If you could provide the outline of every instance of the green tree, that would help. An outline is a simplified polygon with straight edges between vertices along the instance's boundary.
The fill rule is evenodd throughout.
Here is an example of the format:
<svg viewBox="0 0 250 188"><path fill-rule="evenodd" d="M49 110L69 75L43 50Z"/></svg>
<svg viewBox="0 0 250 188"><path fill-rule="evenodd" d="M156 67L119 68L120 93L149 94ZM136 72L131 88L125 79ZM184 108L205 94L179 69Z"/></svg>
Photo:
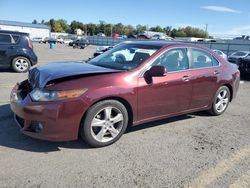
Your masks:
<svg viewBox="0 0 250 188"><path fill-rule="evenodd" d="M143 32L147 30L147 26L144 25L144 26L140 24L139 23L136 27L136 32L139 33Z"/></svg>
<svg viewBox="0 0 250 188"><path fill-rule="evenodd" d="M144 25L138 24L135 28L131 25L123 25L122 23L112 24L101 20L100 19L99 24L87 23L83 24L82 22L74 20L68 25L67 21L63 19L56 20L54 19L50 19L50 20L46 22L43 19L41 23L50 26L52 32L67 32L74 33L75 29L80 29L87 33L89 35L95 35L100 32L106 34L106 36L110 36L111 32L111 26L112 28L112 33L124 34L126 35L137 34L146 31L148 27ZM152 31L165 33L170 36L173 37L192 37L205 38L209 37L208 33L202 29L196 28L190 26L183 28L173 28L173 30L171 26L162 27L160 26L155 26L148 29ZM37 23L37 20L35 20L31 23Z"/></svg>
<svg viewBox="0 0 250 188"><path fill-rule="evenodd" d="M113 27L113 33L124 34L123 30L124 32L124 25L121 23L117 23L119 24L115 24Z"/></svg>
<svg viewBox="0 0 250 188"><path fill-rule="evenodd" d="M63 32L64 31L60 23L61 22L55 21L53 25L52 24L53 32Z"/></svg>
<svg viewBox="0 0 250 188"><path fill-rule="evenodd" d="M32 24L38 24L37 20L35 18L32 22Z"/></svg>
<svg viewBox="0 0 250 188"><path fill-rule="evenodd" d="M165 33L165 30L159 26L155 26L157 27L152 27L151 26L150 31L159 32Z"/></svg>
<svg viewBox="0 0 250 188"><path fill-rule="evenodd" d="M69 32L70 30L66 20L62 19L58 19L60 20L55 21L59 23L62 29L62 32Z"/></svg>
<svg viewBox="0 0 250 188"><path fill-rule="evenodd" d="M87 26L87 31L88 33L86 34L93 36L91 35L96 35L97 33L97 25L92 23L86 24Z"/></svg>
<svg viewBox="0 0 250 188"><path fill-rule="evenodd" d="M106 22L101 20L99 22L98 28L98 32L101 33L105 33L105 26Z"/></svg>
<svg viewBox="0 0 250 188"><path fill-rule="evenodd" d="M85 27L84 27L83 23L82 23L78 21L74 21L76 20L72 21L69 27L71 28L68 30L72 33L74 33L75 29L80 29L84 31L85 31Z"/></svg>
<svg viewBox="0 0 250 188"><path fill-rule="evenodd" d="M165 33L170 36L171 34L172 27L170 26L166 26L164 29Z"/></svg>

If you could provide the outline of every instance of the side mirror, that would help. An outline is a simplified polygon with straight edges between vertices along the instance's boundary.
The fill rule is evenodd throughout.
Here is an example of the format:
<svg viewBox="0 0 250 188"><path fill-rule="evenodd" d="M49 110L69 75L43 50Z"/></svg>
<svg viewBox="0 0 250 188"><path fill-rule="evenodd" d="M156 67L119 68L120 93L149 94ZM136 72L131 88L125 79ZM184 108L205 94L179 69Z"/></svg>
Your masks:
<svg viewBox="0 0 250 188"><path fill-rule="evenodd" d="M160 66L156 65L158 66L153 66L147 71L149 76L154 77L160 77L165 76L166 72L167 74L167 70L164 66Z"/></svg>

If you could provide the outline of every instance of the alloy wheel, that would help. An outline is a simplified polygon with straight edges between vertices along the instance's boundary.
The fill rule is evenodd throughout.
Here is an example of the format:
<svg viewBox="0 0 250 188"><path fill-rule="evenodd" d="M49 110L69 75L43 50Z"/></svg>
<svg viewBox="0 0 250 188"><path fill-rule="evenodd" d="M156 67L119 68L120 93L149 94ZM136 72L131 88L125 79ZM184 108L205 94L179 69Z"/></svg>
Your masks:
<svg viewBox="0 0 250 188"><path fill-rule="evenodd" d="M16 69L20 71L21 72L22 72L28 69L29 68L29 64L26 59L20 58L16 60L14 66L15 64Z"/></svg>
<svg viewBox="0 0 250 188"><path fill-rule="evenodd" d="M218 94L216 99L215 108L217 111L217 112L221 113L222 112L226 109L227 105L228 105L229 99L228 91L226 89L222 89L224 90L221 90Z"/></svg>
<svg viewBox="0 0 250 188"><path fill-rule="evenodd" d="M100 110L94 117L91 123L91 134L94 139L99 142L108 142L112 140L118 136L121 131L123 127L124 117L121 111L118 109L112 106L108 106Z"/></svg>

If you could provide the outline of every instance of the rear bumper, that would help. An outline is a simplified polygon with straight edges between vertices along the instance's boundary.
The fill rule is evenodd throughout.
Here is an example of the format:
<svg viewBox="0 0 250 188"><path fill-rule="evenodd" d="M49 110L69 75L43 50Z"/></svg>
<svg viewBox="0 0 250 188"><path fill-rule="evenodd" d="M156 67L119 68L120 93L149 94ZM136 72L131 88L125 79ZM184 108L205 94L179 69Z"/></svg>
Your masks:
<svg viewBox="0 0 250 188"><path fill-rule="evenodd" d="M80 99L71 100L56 102L33 102L29 96L29 95L23 100L14 100L13 97L17 91L14 87L11 96L11 108L15 115L14 119L19 126L22 133L29 136L40 139L44 140L55 141L67 141L74 140L78 139L78 133L81 120L83 115L87 108L86 104ZM43 128L39 130L35 130L38 124Z"/></svg>
<svg viewBox="0 0 250 188"><path fill-rule="evenodd" d="M32 66L37 64L38 63L38 59L35 53L33 52L32 52L30 57L31 63Z"/></svg>

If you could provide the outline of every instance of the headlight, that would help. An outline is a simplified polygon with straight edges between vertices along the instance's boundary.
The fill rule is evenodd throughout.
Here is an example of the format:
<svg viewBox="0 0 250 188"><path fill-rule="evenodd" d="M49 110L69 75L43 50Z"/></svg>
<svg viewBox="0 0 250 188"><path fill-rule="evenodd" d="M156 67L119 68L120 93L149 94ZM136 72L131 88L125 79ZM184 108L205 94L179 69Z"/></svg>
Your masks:
<svg viewBox="0 0 250 188"><path fill-rule="evenodd" d="M88 90L86 89L79 89L73 90L55 91L46 91L38 89L34 89L30 94L31 97L33 101L54 101L66 99L71 98L75 98L80 96L86 92Z"/></svg>

